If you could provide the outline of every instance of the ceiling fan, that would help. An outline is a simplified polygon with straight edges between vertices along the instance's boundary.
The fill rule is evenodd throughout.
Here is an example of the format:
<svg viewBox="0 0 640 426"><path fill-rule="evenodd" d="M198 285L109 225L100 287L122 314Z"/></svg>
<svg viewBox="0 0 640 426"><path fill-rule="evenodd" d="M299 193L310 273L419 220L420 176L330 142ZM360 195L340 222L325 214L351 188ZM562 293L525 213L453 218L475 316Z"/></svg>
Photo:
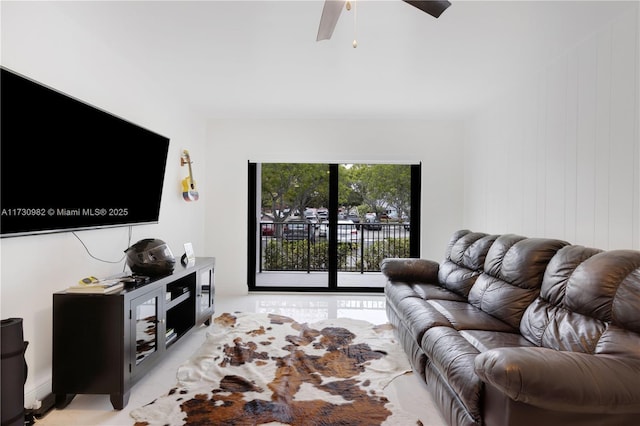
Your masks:
<svg viewBox="0 0 640 426"><path fill-rule="evenodd" d="M330 39L332 35L340 15L345 6L349 11L351 7L350 1L346 0L325 0L322 13L317 36L317 41ZM411 5L436 18L437 18L452 4L448 1L433 0L421 1L401 0ZM358 45L354 39L354 48Z"/></svg>

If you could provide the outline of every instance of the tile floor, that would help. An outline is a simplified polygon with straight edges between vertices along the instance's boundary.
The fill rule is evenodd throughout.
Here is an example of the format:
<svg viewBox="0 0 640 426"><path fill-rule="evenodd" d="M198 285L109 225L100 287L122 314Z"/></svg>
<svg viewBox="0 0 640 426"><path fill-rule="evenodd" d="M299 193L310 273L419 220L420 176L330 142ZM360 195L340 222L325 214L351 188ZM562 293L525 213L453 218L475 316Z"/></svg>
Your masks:
<svg viewBox="0 0 640 426"><path fill-rule="evenodd" d="M175 372L180 364L184 361L202 344L207 328L201 327L184 338L150 373L135 384L131 391L128 405L123 410L117 411L112 408L107 395L77 395L67 407L61 410L54 409L37 421L36 425L51 426L116 426L133 425L133 419L129 416L129 411L150 402L176 384ZM246 296L216 298L216 316L224 312L242 311L249 312L275 313L292 317L298 321L311 322L329 318L348 317L365 320L376 324L387 323L384 295L270 294L251 294ZM387 397L407 411L415 413L426 426L446 426L423 382L413 374L396 378L387 388Z"/></svg>

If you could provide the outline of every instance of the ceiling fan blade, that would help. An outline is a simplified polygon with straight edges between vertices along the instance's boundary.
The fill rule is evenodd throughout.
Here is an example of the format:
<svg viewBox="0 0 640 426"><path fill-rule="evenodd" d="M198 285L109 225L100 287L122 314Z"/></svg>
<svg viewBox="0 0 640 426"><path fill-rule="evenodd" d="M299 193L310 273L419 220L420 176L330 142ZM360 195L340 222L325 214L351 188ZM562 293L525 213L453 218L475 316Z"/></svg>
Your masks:
<svg viewBox="0 0 640 426"><path fill-rule="evenodd" d="M419 9L436 18L437 18L452 4L448 1L441 1L437 0L431 1L420 1L402 0L407 3Z"/></svg>
<svg viewBox="0 0 640 426"><path fill-rule="evenodd" d="M317 41L330 39L334 30L340 15L347 0L325 0L322 13L317 36Z"/></svg>

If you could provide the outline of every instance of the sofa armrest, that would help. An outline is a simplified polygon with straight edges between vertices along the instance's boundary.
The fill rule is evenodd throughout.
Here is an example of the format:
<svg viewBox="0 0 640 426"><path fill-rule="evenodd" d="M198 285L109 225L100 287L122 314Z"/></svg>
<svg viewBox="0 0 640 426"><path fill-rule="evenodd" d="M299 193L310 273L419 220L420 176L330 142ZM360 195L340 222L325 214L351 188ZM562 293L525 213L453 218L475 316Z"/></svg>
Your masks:
<svg viewBox="0 0 640 426"><path fill-rule="evenodd" d="M432 283L438 283L438 278L439 264L434 261L424 259L408 258L384 258L380 265L382 273L391 281L413 282Z"/></svg>
<svg viewBox="0 0 640 426"><path fill-rule="evenodd" d="M640 360L606 355L592 355L583 353L559 351L546 348L518 347L520 348L499 348L486 351L475 358L475 373L485 382L489 383L514 400L551 410L599 413L640 413Z"/></svg>

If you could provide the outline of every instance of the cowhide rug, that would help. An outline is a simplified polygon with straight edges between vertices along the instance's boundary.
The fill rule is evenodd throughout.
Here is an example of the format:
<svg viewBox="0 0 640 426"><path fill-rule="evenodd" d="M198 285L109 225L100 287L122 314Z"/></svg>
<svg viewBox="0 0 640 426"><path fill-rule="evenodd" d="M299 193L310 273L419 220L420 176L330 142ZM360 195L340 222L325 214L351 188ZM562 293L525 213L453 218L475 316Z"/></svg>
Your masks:
<svg viewBox="0 0 640 426"><path fill-rule="evenodd" d="M131 412L136 425L327 425L421 425L417 419L393 406L384 394L384 388L395 378L411 371L407 358L394 336L390 324L376 326L365 321L349 319L324 320L314 324L300 323L288 317L270 314L226 313L216 317L204 344L178 369L176 386L152 402Z"/></svg>

